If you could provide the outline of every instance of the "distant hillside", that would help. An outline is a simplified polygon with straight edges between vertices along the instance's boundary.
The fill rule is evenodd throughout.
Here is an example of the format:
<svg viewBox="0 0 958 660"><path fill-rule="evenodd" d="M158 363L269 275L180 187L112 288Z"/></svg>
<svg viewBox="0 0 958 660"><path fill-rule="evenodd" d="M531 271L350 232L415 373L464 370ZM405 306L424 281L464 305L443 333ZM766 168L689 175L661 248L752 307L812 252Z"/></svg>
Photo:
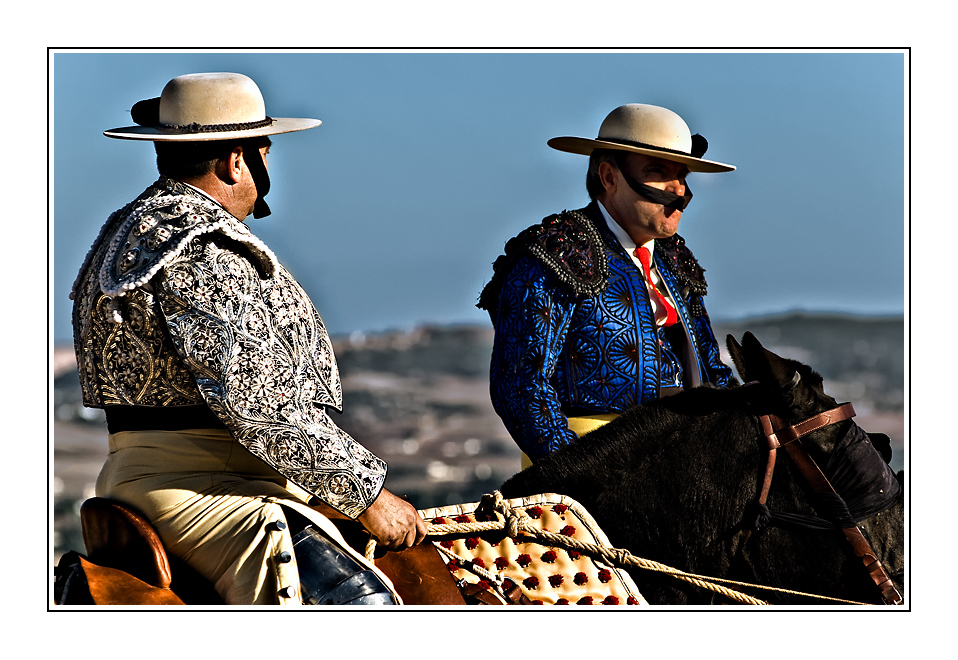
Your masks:
<svg viewBox="0 0 958 660"><path fill-rule="evenodd" d="M832 396L854 401L860 407L867 406L883 411L902 411L904 404L905 363L904 317L872 317L802 313L792 313L731 322L715 322L712 327L723 346L726 335L731 334L740 340L745 331L750 331L769 349L783 356L799 360L813 367L826 381L826 388Z"/></svg>
<svg viewBox="0 0 958 660"><path fill-rule="evenodd" d="M491 328L471 325L450 325L446 326L421 326L411 330L381 333L367 335L360 333L333 339L335 352L341 371L359 370L411 374L423 377L446 375L468 378L487 378L493 335Z"/></svg>
<svg viewBox="0 0 958 660"><path fill-rule="evenodd" d="M411 330L334 338L334 347L344 385L345 411L340 421L361 431L380 431L382 424L421 425L424 416L491 415L492 426L498 422L488 401L488 373L493 334L490 327L465 325L419 327ZM833 396L854 401L859 408L891 412L903 411L905 374L904 318L900 317L867 317L796 313L713 324L727 363L731 364L723 345L728 333L739 339L745 331L751 331L768 349L811 365L826 379L826 385ZM59 421L75 423L102 423L102 412L83 408L71 346L62 347L55 352L54 410Z"/></svg>

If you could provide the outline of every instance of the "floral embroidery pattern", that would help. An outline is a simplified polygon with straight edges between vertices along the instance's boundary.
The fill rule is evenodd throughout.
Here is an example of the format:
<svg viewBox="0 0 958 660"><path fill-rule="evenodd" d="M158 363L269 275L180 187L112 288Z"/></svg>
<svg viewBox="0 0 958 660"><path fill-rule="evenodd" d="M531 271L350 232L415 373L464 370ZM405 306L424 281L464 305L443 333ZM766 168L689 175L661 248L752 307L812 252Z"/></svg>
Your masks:
<svg viewBox="0 0 958 660"><path fill-rule="evenodd" d="M577 438L568 427L566 412L618 412L658 396L660 387L681 386L685 381L680 356L687 347L696 360L687 364L690 383L698 373L702 380L722 387L732 381L732 371L723 363L699 295L695 304L702 308L702 316L691 316L687 298L673 295L686 332L674 348L669 337L658 331L642 275L600 218L596 223L584 210L552 216L508 241L504 254L495 261L493 278L482 292L478 306L489 311L496 333L490 369L490 392L494 407L517 444L533 459L549 454ZM682 259L660 256L657 242L656 261L660 276L671 293L689 290L684 272L698 266L685 248ZM682 239L661 242L668 249ZM705 292L703 278L699 292Z"/></svg>
<svg viewBox="0 0 958 660"><path fill-rule="evenodd" d="M281 265L270 279L261 279L252 263L215 237L195 239L182 253L168 263L156 280L157 293L171 336L197 379L207 404L220 417L237 440L278 471L335 508L355 518L378 496L385 478L386 465L335 425L326 412L326 407L341 408L342 393L332 347L323 324L304 291Z"/></svg>
<svg viewBox="0 0 958 660"><path fill-rule="evenodd" d="M386 465L334 424L326 408L342 409L342 391L332 346L322 321L303 289L241 222L224 213L211 211L209 203L182 185L163 178L132 203L111 216L89 254L74 289L74 323L85 405L96 407L111 405L179 406L206 403L217 415L238 442L286 477L348 516L356 517L379 495L385 479ZM151 254L153 246L163 251Z"/></svg>
<svg viewBox="0 0 958 660"><path fill-rule="evenodd" d="M75 322L78 362L85 406L102 407L106 405L179 406L201 404L203 400L190 373L176 354L174 347L164 335L158 320L154 297L150 292L139 289L123 297L119 303L105 296L86 295L76 308L87 310L80 323ZM112 320L117 314L124 320L121 324Z"/></svg>

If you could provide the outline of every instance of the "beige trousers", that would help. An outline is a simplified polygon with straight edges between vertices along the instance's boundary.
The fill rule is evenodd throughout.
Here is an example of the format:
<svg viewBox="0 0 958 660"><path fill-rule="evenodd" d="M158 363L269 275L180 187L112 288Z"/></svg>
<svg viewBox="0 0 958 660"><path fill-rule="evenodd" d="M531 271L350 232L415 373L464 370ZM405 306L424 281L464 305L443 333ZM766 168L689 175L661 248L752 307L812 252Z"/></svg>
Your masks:
<svg viewBox="0 0 958 660"><path fill-rule="evenodd" d="M176 431L126 431L109 435L110 452L96 483L96 495L122 501L141 511L157 530L168 552L182 559L210 581L227 605L301 604L296 561L283 507L295 510L320 528L354 559L375 571L392 590L392 582L346 543L337 529L327 518L305 504L310 496L251 454L224 430L196 430Z"/></svg>

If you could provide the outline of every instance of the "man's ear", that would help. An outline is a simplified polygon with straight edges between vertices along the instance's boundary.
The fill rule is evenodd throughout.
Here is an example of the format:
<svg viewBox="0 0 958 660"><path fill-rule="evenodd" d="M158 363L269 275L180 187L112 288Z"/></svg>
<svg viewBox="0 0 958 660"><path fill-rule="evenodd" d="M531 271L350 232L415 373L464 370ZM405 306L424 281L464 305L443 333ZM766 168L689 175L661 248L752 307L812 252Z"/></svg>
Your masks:
<svg viewBox="0 0 958 660"><path fill-rule="evenodd" d="M616 176L617 167L608 161L602 161L598 167L598 176L599 180L606 192L611 192L615 187L617 185Z"/></svg>
<svg viewBox="0 0 958 660"><path fill-rule="evenodd" d="M234 184L239 183L242 178L242 172L245 165L243 158L243 150L242 146L237 145L223 158L219 161L217 175L225 182L229 184Z"/></svg>

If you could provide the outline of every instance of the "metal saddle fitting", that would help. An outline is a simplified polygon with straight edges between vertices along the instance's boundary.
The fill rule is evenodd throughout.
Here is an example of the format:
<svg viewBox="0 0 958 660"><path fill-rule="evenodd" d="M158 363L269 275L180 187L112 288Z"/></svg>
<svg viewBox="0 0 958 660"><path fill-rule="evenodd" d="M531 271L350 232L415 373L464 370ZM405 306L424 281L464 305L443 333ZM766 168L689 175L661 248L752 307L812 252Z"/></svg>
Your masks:
<svg viewBox="0 0 958 660"><path fill-rule="evenodd" d="M367 569L337 547L320 531L312 526L308 526L291 538L299 572L302 601L308 605L399 605L394 596L375 573Z"/></svg>

